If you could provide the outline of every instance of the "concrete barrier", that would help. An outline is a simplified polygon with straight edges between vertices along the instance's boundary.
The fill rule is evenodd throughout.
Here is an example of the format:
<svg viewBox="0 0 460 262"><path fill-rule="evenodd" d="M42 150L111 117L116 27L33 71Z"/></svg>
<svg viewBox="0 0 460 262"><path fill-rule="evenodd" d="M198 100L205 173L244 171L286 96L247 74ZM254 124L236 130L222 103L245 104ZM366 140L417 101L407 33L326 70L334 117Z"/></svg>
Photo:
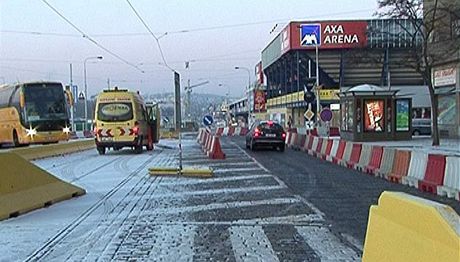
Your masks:
<svg viewBox="0 0 460 262"><path fill-rule="evenodd" d="M54 203L85 194L84 190L63 181L53 176L47 172L30 163L25 159L14 153L10 152L0 153L0 164L1 168L0 177L0 220L6 219L17 216L38 208L46 207Z"/></svg>
<svg viewBox="0 0 460 262"><path fill-rule="evenodd" d="M314 155L314 153L318 145L319 139L316 135L315 137L314 135L312 145L310 149L308 150L308 154L310 155Z"/></svg>
<svg viewBox="0 0 460 262"><path fill-rule="evenodd" d="M401 183L403 177L407 176L411 160L411 151L400 150L396 150L395 157L392 170L391 171L386 177L389 181L397 183Z"/></svg>
<svg viewBox="0 0 460 262"><path fill-rule="evenodd" d="M364 171L364 169L369 163L371 159L372 153L372 146L369 144L362 144L361 152L360 155L358 163L354 165L354 168L360 171Z"/></svg>
<svg viewBox="0 0 460 262"><path fill-rule="evenodd" d="M443 185L437 187L437 194L442 196L446 196L450 198L456 198L458 201L460 197L459 195L460 189L460 157L454 156L446 156L446 165L445 174L443 182Z"/></svg>
<svg viewBox="0 0 460 262"><path fill-rule="evenodd" d="M340 161L343 159L347 143L346 141L342 140L340 140L338 148L337 153L333 158L333 163L340 164ZM351 144L350 147L350 152L349 152L351 155Z"/></svg>
<svg viewBox="0 0 460 262"><path fill-rule="evenodd" d="M428 160L426 170L423 179L418 182L418 189L425 192L429 192L437 195L437 187L442 185L444 179L446 160L444 155L432 154L428 154Z"/></svg>
<svg viewBox="0 0 460 262"><path fill-rule="evenodd" d="M381 163L379 168L375 170L374 174L376 175L374 176L386 178L391 171L393 166L396 150L397 149L392 148L388 148L384 147L383 152Z"/></svg>
<svg viewBox="0 0 460 262"><path fill-rule="evenodd" d="M402 182L403 184L418 188L418 181L423 180L427 165L428 154L424 152L419 151L415 151L411 153L411 159L407 176L403 177Z"/></svg>
<svg viewBox="0 0 460 262"><path fill-rule="evenodd" d="M356 143L354 143L352 149L352 151L350 156L350 160L346 162L346 166L349 168L354 168L354 167L358 162L360 158L362 148L362 144Z"/></svg>
<svg viewBox="0 0 460 262"><path fill-rule="evenodd" d="M94 140L91 139L87 140L82 140L46 145L36 146L32 147L16 148L10 151L15 153L23 158L27 160L32 160L50 157L62 155L91 149L95 148L95 144Z"/></svg>
<svg viewBox="0 0 460 262"><path fill-rule="evenodd" d="M339 145L340 140L336 139L333 139L331 150L329 154L329 155L326 156L326 160L330 162L332 162L333 158L334 157L336 156Z"/></svg>
<svg viewBox="0 0 460 262"><path fill-rule="evenodd" d="M367 166L365 166L363 171L366 173L370 174L375 175L375 171L380 168L381 163L382 159L383 151L383 147L381 146L372 146L372 150L370 160Z"/></svg>
<svg viewBox="0 0 460 262"><path fill-rule="evenodd" d="M456 262L460 261L460 238L459 234L460 222L460 218L451 207L403 193L395 192L383 192L380 197L377 205L371 206L370 210L367 230L366 234L362 261L366 262L383 261L398 261L405 262L414 261L421 262L430 261Z"/></svg>

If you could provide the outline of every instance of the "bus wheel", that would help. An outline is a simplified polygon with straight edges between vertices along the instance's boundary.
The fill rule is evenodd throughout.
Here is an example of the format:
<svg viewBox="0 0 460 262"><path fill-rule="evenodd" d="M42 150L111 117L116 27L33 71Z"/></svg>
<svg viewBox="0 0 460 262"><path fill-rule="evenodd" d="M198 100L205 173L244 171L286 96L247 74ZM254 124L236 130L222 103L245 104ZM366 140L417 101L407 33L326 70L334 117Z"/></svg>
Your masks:
<svg viewBox="0 0 460 262"><path fill-rule="evenodd" d="M20 145L18 137L16 130L14 130L13 133L13 143L14 147L19 147Z"/></svg>
<svg viewBox="0 0 460 262"><path fill-rule="evenodd" d="M105 155L106 151L106 148L102 146L97 146L97 150L100 156L101 155Z"/></svg>

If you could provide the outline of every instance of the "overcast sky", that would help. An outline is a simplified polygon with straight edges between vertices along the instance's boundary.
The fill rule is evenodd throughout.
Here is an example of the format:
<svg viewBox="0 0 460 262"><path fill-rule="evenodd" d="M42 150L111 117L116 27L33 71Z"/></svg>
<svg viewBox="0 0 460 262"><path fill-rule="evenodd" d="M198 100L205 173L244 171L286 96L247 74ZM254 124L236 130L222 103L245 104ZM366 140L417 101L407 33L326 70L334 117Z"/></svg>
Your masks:
<svg viewBox="0 0 460 262"><path fill-rule="evenodd" d="M69 63L73 64L73 81L83 90L83 61L88 57L103 55L102 61L88 60L87 65L87 78L89 93L94 94L106 87L108 77L112 85L139 90L144 93L159 93L173 90L173 76L170 70L163 66L161 57L154 39L136 16L126 0L46 0L49 4L99 44L127 62L123 62L86 39L41 0L0 0L0 83L33 80L56 80L66 84L70 82ZM234 70L235 66L248 67L253 73L255 64L260 61L261 51L289 20L342 19L352 19L371 18L376 9L376 0L324 0L320 1L306 0L302 1L272 0L223 1L217 0L175 0L165 1L143 0L129 0L160 41L167 63L181 74L183 80L190 78L193 85L207 80L211 83L196 88L194 92L203 93L224 94L230 89L230 96L242 96L249 75L243 70ZM185 61L191 61L189 69L185 70ZM278 24L274 33L269 32ZM251 81L256 77L251 73Z"/></svg>

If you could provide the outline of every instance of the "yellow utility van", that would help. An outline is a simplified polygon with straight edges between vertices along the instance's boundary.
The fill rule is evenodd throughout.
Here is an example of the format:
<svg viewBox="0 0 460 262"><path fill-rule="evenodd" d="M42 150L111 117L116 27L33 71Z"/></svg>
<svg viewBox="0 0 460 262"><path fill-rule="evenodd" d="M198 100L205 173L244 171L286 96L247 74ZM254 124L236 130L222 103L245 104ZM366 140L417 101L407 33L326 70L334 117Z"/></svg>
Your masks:
<svg viewBox="0 0 460 262"><path fill-rule="evenodd" d="M116 88L112 90L105 90L99 94L96 101L95 114L95 124L94 128L97 151L102 155L106 153L106 149L111 148L115 150L119 150L124 147L132 147L136 153L141 153L144 145L148 151L153 150L154 140L154 130L152 130L146 106L141 96L136 92Z"/></svg>

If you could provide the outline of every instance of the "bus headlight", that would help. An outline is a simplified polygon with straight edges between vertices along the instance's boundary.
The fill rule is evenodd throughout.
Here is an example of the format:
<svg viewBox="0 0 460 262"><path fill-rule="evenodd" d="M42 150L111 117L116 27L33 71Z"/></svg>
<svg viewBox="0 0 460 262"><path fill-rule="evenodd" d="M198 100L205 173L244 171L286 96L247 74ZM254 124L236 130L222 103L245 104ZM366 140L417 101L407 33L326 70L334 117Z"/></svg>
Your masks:
<svg viewBox="0 0 460 262"><path fill-rule="evenodd" d="M26 130L27 133L27 137L28 136L32 137L36 135L37 133L36 129L30 128Z"/></svg>
<svg viewBox="0 0 460 262"><path fill-rule="evenodd" d="M70 128L69 127L65 127L64 126L63 131L65 134L69 134L70 132Z"/></svg>

